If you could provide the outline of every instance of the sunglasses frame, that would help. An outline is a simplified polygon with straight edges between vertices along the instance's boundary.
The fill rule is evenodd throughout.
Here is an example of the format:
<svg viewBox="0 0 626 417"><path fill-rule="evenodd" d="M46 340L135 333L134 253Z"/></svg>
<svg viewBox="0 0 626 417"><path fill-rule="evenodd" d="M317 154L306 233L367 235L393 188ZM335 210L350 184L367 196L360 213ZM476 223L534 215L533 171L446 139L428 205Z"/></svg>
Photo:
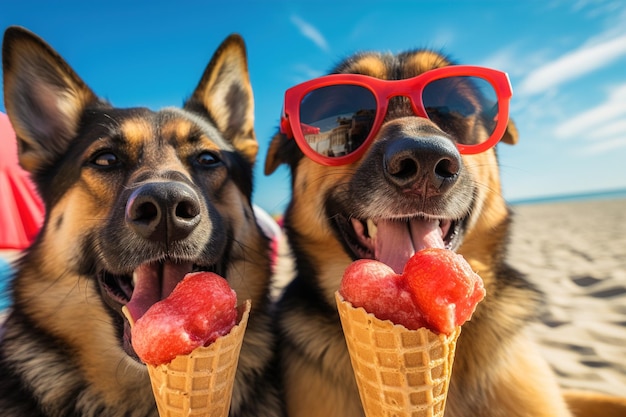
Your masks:
<svg viewBox="0 0 626 417"><path fill-rule="evenodd" d="M509 103L512 96L512 87L508 76L505 72L485 67L462 65L453 65L440 68L433 69L411 78L399 80L386 80L359 74L333 74L313 79L297 85L286 90L283 111L280 124L280 132L296 142L301 151L310 159L320 164L328 166L339 166L355 162L370 146L381 126L386 115L389 101L392 97L399 96L409 97L415 115L429 119L424 106L422 94L426 85L437 80L453 77L477 77L489 82L496 94L498 102L498 111L494 130L488 139L480 144L470 145L457 143L456 146L461 154L475 154L483 152L496 145L505 133L509 117ZM330 157L319 154L309 146L301 129L293 129L292 126L300 126L300 103L305 96L316 89L334 85L352 85L362 87L370 91L376 100L376 114L370 133L360 146L350 154L337 157Z"/></svg>

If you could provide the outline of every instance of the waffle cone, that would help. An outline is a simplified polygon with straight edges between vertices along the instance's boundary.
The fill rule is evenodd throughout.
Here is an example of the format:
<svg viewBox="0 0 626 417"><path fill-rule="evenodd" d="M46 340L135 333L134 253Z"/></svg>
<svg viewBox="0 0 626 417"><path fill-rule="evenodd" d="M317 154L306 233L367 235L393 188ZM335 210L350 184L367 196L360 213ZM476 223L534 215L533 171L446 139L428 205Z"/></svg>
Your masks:
<svg viewBox="0 0 626 417"><path fill-rule="evenodd" d="M390 320L380 320L362 308L355 308L337 292L336 300L343 329L364 410L366 417L443 417L454 357L456 341L460 332L460 326L450 335L438 335L425 328L410 330L400 325L394 325Z"/></svg>
<svg viewBox="0 0 626 417"><path fill-rule="evenodd" d="M236 370L250 310L249 299L242 307L240 311L241 318L238 324L226 335L220 337L213 343L206 347L199 347L189 354L178 356L169 363L156 366L147 365L150 378L160 417L228 417Z"/></svg>

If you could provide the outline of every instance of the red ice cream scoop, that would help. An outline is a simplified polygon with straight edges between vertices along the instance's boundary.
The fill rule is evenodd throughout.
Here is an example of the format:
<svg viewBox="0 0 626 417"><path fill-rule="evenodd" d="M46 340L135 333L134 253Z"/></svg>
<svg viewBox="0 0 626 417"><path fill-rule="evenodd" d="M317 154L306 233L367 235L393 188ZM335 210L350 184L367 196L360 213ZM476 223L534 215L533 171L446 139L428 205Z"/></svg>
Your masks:
<svg viewBox="0 0 626 417"><path fill-rule="evenodd" d="M236 294L225 279L216 274L207 272L188 273L167 298L152 305L134 324L131 331L132 345L139 358L146 364L157 365L168 363L178 355L187 355L200 346L207 346L212 343L219 337L228 333L235 326L237 319Z"/></svg>
<svg viewBox="0 0 626 417"><path fill-rule="evenodd" d="M412 330L425 327L436 333L450 334L458 327L470 319L477 305L486 295L482 279L474 271L462 256L449 250L437 248L427 248L417 252L408 260L402 274L396 274L392 268L378 261L366 259L355 261L345 271L339 291L342 297L356 307L361 307L381 320L389 320L396 324L400 324Z"/></svg>

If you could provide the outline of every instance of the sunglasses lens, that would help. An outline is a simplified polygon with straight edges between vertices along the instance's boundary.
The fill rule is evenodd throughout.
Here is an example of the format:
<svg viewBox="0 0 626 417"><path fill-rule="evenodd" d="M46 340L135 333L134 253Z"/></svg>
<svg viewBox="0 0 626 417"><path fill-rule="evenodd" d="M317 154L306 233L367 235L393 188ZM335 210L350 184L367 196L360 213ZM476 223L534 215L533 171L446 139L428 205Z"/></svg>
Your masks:
<svg viewBox="0 0 626 417"><path fill-rule="evenodd" d="M429 118L443 130L454 137L461 143L467 145L479 144L489 139L497 124L498 106L497 93L491 84L483 78L470 76L459 76L440 79L430 82L423 90L423 103Z"/></svg>
<svg viewBox="0 0 626 417"><path fill-rule="evenodd" d="M323 156L333 158L348 155L361 146L368 136L372 128L376 113L376 100L374 96L368 89L354 85L335 85L319 88L305 95L300 104L300 128L303 136L311 149Z"/></svg>

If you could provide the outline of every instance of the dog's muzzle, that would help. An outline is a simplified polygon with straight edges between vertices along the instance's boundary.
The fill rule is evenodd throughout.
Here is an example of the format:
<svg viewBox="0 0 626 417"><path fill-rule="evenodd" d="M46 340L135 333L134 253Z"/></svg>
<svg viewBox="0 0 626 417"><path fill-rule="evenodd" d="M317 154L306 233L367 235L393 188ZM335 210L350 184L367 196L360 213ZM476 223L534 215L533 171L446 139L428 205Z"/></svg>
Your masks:
<svg viewBox="0 0 626 417"><path fill-rule="evenodd" d="M380 134L380 140L375 143L351 180L348 192L340 198L339 209L331 208L330 216L346 247L354 258L372 258L381 261L400 273L408 260L415 252L428 247L445 248L455 250L460 244L465 222L471 210L473 192L469 181L465 177L461 156L454 142L443 133L428 125L408 123L406 118L403 124L388 125Z"/></svg>
<svg viewBox="0 0 626 417"><path fill-rule="evenodd" d="M99 278L105 301L117 312L124 304L136 322L152 305L168 296L188 272L211 269L212 264L206 265L211 261L204 251L211 234L210 222L203 220L207 215L207 210L197 191L191 185L179 180L158 180L141 182L131 190L125 201L123 216L119 230L123 230L129 235L113 235L108 237L113 243L109 257L118 261L123 260L118 266L114 265L100 272ZM124 348L131 356L135 356L131 346L129 329L126 323L124 331ZM217 241L216 248L221 245Z"/></svg>
<svg viewBox="0 0 626 417"><path fill-rule="evenodd" d="M439 194L445 193L454 183L458 177L461 165L461 157L454 144L449 139L441 138L423 140L412 138L399 138L387 142L383 154L383 172L388 182L397 187L403 192L419 192L423 199Z"/></svg>
<svg viewBox="0 0 626 417"><path fill-rule="evenodd" d="M197 195L191 187L181 182L154 182L144 184L133 191L128 200L125 213L126 222L132 230L144 239L151 240L163 239L169 242L185 239L200 222L200 203Z"/></svg>

